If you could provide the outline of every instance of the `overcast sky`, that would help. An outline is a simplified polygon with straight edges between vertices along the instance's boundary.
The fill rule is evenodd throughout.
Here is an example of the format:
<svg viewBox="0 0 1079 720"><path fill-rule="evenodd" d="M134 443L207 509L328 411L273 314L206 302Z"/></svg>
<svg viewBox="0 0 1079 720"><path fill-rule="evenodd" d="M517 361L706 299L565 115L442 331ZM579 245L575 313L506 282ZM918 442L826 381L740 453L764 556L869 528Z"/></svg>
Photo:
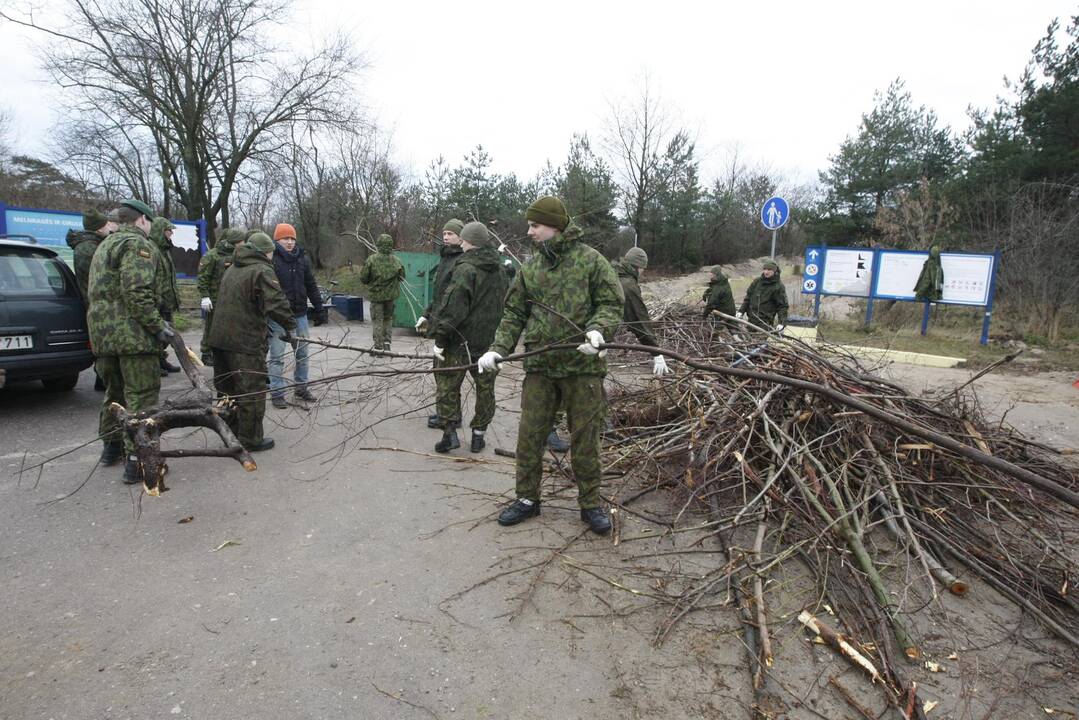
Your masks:
<svg viewBox="0 0 1079 720"><path fill-rule="evenodd" d="M344 3L339 0L296 0L294 18L280 33L300 50L336 28L350 32L369 62L357 98L392 135L396 158L418 175L440 153L454 165L475 145L484 144L498 170L531 179L549 158L556 165L564 159L573 132L586 132L598 142L612 104L638 93L644 73L677 120L697 135L706 181L718 171L733 146L750 162L765 165L797 181L811 181L872 105L873 93L902 76L917 103L931 107L957 131L967 127L967 106L989 106L1004 90L1003 77L1017 78L1052 18L1079 13L1077 3L1052 0L961 2L911 0L901 3L848 2L694 3L671 0L656 2L411 2ZM37 67L29 33L0 20L0 103L14 115L19 149L41 153L63 101ZM56 14L63 2L48 0L45 11Z"/></svg>

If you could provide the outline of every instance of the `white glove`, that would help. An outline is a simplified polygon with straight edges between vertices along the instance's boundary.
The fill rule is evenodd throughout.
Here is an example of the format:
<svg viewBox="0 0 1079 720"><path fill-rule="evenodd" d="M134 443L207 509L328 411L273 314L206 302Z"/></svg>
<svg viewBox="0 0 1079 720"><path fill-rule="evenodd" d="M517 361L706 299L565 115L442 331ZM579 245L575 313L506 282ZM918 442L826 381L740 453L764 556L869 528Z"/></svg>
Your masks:
<svg viewBox="0 0 1079 720"><path fill-rule="evenodd" d="M738 319L744 319L746 314L740 311L736 313L735 317Z"/></svg>
<svg viewBox="0 0 1079 720"><path fill-rule="evenodd" d="M432 352L435 358L440 361L445 361L444 349L440 347L436 345L433 345Z"/></svg>
<svg viewBox="0 0 1079 720"><path fill-rule="evenodd" d="M424 316L420 316L415 324L415 328L416 332L422 332L426 327L428 323L428 319Z"/></svg>
<svg viewBox="0 0 1079 720"><path fill-rule="evenodd" d="M579 345L577 349L584 354L589 355L597 355L601 358L605 357L607 351L605 349L601 351L599 347L604 343L604 339L601 333L597 330L590 330L585 333L586 342Z"/></svg>
<svg viewBox="0 0 1079 720"><path fill-rule="evenodd" d="M209 297L203 297L200 304L203 311L207 312L211 312L213 309L213 303Z"/></svg>
<svg viewBox="0 0 1079 720"><path fill-rule="evenodd" d="M657 377L662 377L670 372L663 355L658 355L653 357L653 374Z"/></svg>
<svg viewBox="0 0 1079 720"><path fill-rule="evenodd" d="M775 326L775 332L778 334L782 335L784 331L785 327L785 325L781 324Z"/></svg>
<svg viewBox="0 0 1079 720"><path fill-rule="evenodd" d="M481 374L485 372L496 372L499 370L498 363L502 361L502 356L496 352L492 351L488 351L481 356L478 361L478 372Z"/></svg>

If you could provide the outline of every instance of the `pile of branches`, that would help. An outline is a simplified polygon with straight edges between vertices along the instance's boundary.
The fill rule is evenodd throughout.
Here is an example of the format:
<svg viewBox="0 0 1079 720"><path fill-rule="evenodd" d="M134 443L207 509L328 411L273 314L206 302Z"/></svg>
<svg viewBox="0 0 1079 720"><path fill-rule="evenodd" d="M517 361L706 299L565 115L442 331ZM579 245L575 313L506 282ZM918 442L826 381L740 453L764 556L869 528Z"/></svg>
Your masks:
<svg viewBox="0 0 1079 720"><path fill-rule="evenodd" d="M921 398L866 371L853 357L754 329L733 319L702 322L697 311L668 306L657 320L656 334L676 373L654 388L629 387L611 396L611 431L605 450L607 467L629 469L653 487L675 487L682 502L676 518L703 513L714 523L716 540L729 555L728 568L745 568L733 589L739 601L760 716L768 716L767 674L773 659L762 587L787 562L807 568L819 584L815 600L834 609L847 632L836 631L807 611L801 623L885 685L891 702L908 717L919 716L913 685L904 681L900 659L919 660L922 650L909 620L916 609L945 591L962 596L977 577L1074 649L1079 649L1079 606L1072 592L1079 573L1073 549L1079 519L1079 476L1057 450L1024 437L1003 423L986 423L972 395L957 391ZM609 348L635 349L632 345L612 343Z"/></svg>

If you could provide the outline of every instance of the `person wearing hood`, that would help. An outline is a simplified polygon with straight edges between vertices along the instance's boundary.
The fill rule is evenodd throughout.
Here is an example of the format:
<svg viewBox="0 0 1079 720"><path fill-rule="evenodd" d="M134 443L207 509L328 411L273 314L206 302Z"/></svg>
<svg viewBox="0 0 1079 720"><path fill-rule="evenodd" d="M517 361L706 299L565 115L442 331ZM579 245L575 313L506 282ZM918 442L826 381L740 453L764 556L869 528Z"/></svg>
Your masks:
<svg viewBox="0 0 1079 720"><path fill-rule="evenodd" d="M601 471L599 454L606 404L602 381L607 371L603 338L617 328L623 314L624 296L615 271L601 254L581 241L581 230L571 222L563 201L546 195L527 208L528 235L538 250L520 269L507 296L504 310L492 348L478 359L479 372L496 372L503 357L513 352L522 336L526 352L557 344L576 343L576 348L543 351L526 359L516 454L516 500L498 516L500 525L514 525L539 514L543 451L557 410L565 405L573 448L571 461L582 519L595 533L607 533L612 525L600 497Z"/></svg>
<svg viewBox="0 0 1079 720"><path fill-rule="evenodd" d="M782 332L787 322L788 312L788 302L784 286L781 280L779 265L770 259L764 263L761 276L754 279L748 289L744 300L736 317L744 318L761 329Z"/></svg>
<svg viewBox="0 0 1079 720"><path fill-rule="evenodd" d="M720 313L730 316L736 316L736 311L733 293L728 279L722 271L721 267L717 265L710 268L710 277L708 285L702 298L704 305L703 316L706 320L711 319L719 322L720 318L715 317L713 313Z"/></svg>
<svg viewBox="0 0 1079 720"><path fill-rule="evenodd" d="M930 248L928 257L924 264L914 289L916 300L932 303L940 302L942 296L944 275L940 256L941 250L939 245L934 245Z"/></svg>
<svg viewBox="0 0 1079 720"><path fill-rule="evenodd" d="M658 342L652 330L652 322L639 285L640 276L648 265L648 254L640 247L631 247L622 259L615 262L613 266L618 276L625 299L623 310L623 325L630 330L641 344L658 348ZM653 357L653 374L657 377L662 377L669 372L664 356L659 353Z"/></svg>
<svg viewBox="0 0 1079 720"><path fill-rule="evenodd" d="M149 238L153 214L149 206L135 198L122 201L119 211L120 227L103 242L94 254L89 273L89 306L87 321L91 344L96 357L95 368L106 385L99 421L99 435L105 444L99 462L104 466L115 465L126 454L124 482L130 484L138 483L143 474L131 437L125 433L110 407L115 402L133 414L157 405L160 386L159 354L161 346L175 334L160 313L159 290L164 269L158 252Z"/></svg>
<svg viewBox="0 0 1079 720"><path fill-rule="evenodd" d="M440 252L440 258L435 275L432 300L417 321L415 327L417 333L425 333L436 319L435 313L437 305L443 300L454 267L464 252L460 235L465 223L455 218L448 221L444 226L442 234L443 243ZM428 428L443 428L443 421L437 412L428 417ZM436 358L432 363L435 368L439 367L439 362Z"/></svg>
<svg viewBox="0 0 1079 720"><path fill-rule="evenodd" d="M369 256L360 270L359 279L367 288L367 295L371 303L373 349L389 351L391 348L394 302L400 294L400 285L405 277L405 269L399 259L393 255L393 238L386 234L381 234L376 241L376 253Z"/></svg>
<svg viewBox="0 0 1079 720"><path fill-rule="evenodd" d="M166 218L158 216L154 218L151 224L149 238L158 252L162 270L159 276L158 294L160 315L168 322L172 323L174 314L179 308L179 293L176 280L175 266L171 255L172 243L171 238L175 228L174 224ZM180 367L170 363L167 358L167 344L161 350L159 361L162 376L181 371Z"/></svg>
<svg viewBox="0 0 1079 720"><path fill-rule="evenodd" d="M471 221L460 232L462 253L456 261L450 278L436 309L430 335L434 341L433 355L441 367L460 367L472 365L489 348L501 318L507 284L499 256L485 224ZM463 368L452 372L436 373L437 395L437 412L443 427L443 437L435 446L436 452L445 453L460 446L456 430L461 424L461 388L466 372ZM480 452L485 446L484 434L495 413L494 377L492 373L480 374L476 368L466 371L471 374L476 390L475 411L471 423L471 453Z"/></svg>
<svg viewBox="0 0 1079 720"><path fill-rule="evenodd" d="M237 227L223 230L214 246L200 260L197 276L197 288L201 298L200 306L204 314L204 323L202 340L200 348L202 362L210 367L213 363L213 357L208 341L214 315L214 306L223 273L232 265L234 248L245 240L247 233L245 228Z"/></svg>
<svg viewBox="0 0 1079 720"><path fill-rule="evenodd" d="M286 337L297 327L293 311L274 270L275 244L266 233L256 232L247 241L236 246L230 266L224 273L218 289L214 320L210 328L208 340L213 355L214 383L218 393L234 398L235 408L228 422L241 444L250 452L267 450L274 447L274 441L264 436L265 394L267 344L267 321L272 320L285 331Z"/></svg>
<svg viewBox="0 0 1079 720"><path fill-rule="evenodd" d="M297 245L296 232L291 224L281 223L275 226L274 234L275 248L273 256L274 269L283 291L288 300L295 323L295 330L292 334L298 339L309 338L309 331L307 312L309 298L316 313L322 313L322 301L309 259L303 248ZM285 329L272 318L269 322L270 331L268 368L270 377L271 401L275 408L282 409L287 407L285 395L284 359L288 343L281 339ZM316 399L306 387L309 377L308 345L300 340L295 351L295 365L293 376L294 396L300 400L312 402Z"/></svg>
<svg viewBox="0 0 1079 720"><path fill-rule="evenodd" d="M73 252L73 267L76 278L77 287L84 306L88 306L89 271L92 259L100 243L109 235L116 230L116 223L110 222L99 210L91 209L83 212L82 219L83 231L78 231L73 229L69 230L66 236L66 242Z"/></svg>

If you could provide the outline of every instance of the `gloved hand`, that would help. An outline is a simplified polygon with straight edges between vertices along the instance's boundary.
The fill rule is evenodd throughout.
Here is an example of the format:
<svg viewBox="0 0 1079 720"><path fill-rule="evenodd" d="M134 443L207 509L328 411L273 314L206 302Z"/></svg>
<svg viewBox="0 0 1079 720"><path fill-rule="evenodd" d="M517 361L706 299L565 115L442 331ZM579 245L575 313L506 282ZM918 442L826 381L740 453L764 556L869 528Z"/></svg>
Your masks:
<svg viewBox="0 0 1079 720"><path fill-rule="evenodd" d="M663 355L656 355L653 359L653 374L657 377L662 377L670 372Z"/></svg>
<svg viewBox="0 0 1079 720"><path fill-rule="evenodd" d="M435 358L440 361L445 361L444 349L435 344L432 349L432 352Z"/></svg>
<svg viewBox="0 0 1079 720"><path fill-rule="evenodd" d="M502 356L496 352L492 351L488 351L481 356L477 363L479 373L490 372L497 372L499 369L498 363L502 361Z"/></svg>
<svg viewBox="0 0 1079 720"><path fill-rule="evenodd" d="M428 324L428 319L424 316L420 316L417 321L415 325L415 329L418 333L424 331Z"/></svg>
<svg viewBox="0 0 1079 720"><path fill-rule="evenodd" d="M590 330L585 333L586 342L579 345L577 349L584 354L589 355L597 355L601 358L606 356L606 349L600 351L599 347L604 343L604 339L601 333L597 330Z"/></svg>
<svg viewBox="0 0 1079 720"><path fill-rule="evenodd" d="M740 320L745 319L745 313L740 311L736 313L735 317Z"/></svg>
<svg viewBox="0 0 1079 720"><path fill-rule="evenodd" d="M284 334L279 337L279 339L288 343L295 352L298 348L298 341L296 337L292 335L290 330L284 329Z"/></svg>
<svg viewBox="0 0 1079 720"><path fill-rule="evenodd" d="M201 309L206 312L211 312L213 309L213 303L209 297L203 297L200 303Z"/></svg>
<svg viewBox="0 0 1079 720"><path fill-rule="evenodd" d="M171 338L175 336L175 332L166 322L161 330L160 330L154 335L158 342L163 344L168 342Z"/></svg>
<svg viewBox="0 0 1079 720"><path fill-rule="evenodd" d="M785 325L781 324L775 326L775 331L776 333L781 335L783 334L785 329Z"/></svg>

